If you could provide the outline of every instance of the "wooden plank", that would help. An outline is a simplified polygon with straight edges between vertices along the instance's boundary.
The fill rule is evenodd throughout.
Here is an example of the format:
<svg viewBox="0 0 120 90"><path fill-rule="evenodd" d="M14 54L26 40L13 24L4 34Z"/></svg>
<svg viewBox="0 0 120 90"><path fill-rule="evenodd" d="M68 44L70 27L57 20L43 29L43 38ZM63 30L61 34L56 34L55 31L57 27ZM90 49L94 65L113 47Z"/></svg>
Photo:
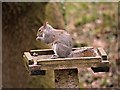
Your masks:
<svg viewBox="0 0 120 90"><path fill-rule="evenodd" d="M30 50L30 52L45 52L52 51L52 49L39 49L35 50Z"/></svg>
<svg viewBox="0 0 120 90"><path fill-rule="evenodd" d="M97 63L101 63L101 57L99 56L95 57L84 57L70 58L64 58L50 59L43 59L37 60L37 65L40 65L42 71L43 70L46 69L44 70L51 69L65 69L69 68L84 67L92 67L90 66L95 65L95 67Z"/></svg>
<svg viewBox="0 0 120 90"><path fill-rule="evenodd" d="M51 49L40 49L38 50L30 50L31 55L35 56L34 55L34 54L41 55L49 55L54 54L53 50Z"/></svg>
<svg viewBox="0 0 120 90"><path fill-rule="evenodd" d="M107 56L107 55L103 48L98 48L99 52L101 56Z"/></svg>
<svg viewBox="0 0 120 90"><path fill-rule="evenodd" d="M101 56L103 61L106 61L107 59L107 55L103 48L98 48L98 51Z"/></svg>
<svg viewBox="0 0 120 90"><path fill-rule="evenodd" d="M106 63L94 62L85 63L87 62L82 63L84 62L80 63L81 62L77 63L72 64L74 63L70 63L64 64L65 63L57 64L48 64L34 65L29 65L30 71L39 70L47 70L54 69L52 70L63 69L69 69L82 68L87 68L94 67L95 68L100 67L105 68L103 67L109 67L109 63ZM99 69L98 71L100 71ZM100 68L100 69L101 69L102 68ZM105 69L105 71L106 71L106 70Z"/></svg>
<svg viewBox="0 0 120 90"><path fill-rule="evenodd" d="M29 65L30 71L35 70L41 70L41 65Z"/></svg>
<svg viewBox="0 0 120 90"><path fill-rule="evenodd" d="M34 55L35 53L39 55L49 55L54 54L53 49L39 49L37 50L30 50L31 55ZM84 48L94 48L92 47L81 47L79 48L72 48L73 51L76 50Z"/></svg>
<svg viewBox="0 0 120 90"><path fill-rule="evenodd" d="M50 61L52 60L45 60L39 61L38 60L37 65L41 65L38 67L42 70L53 69L66 69L70 68L85 67L97 66L100 65L98 64L102 62L100 61L101 59L101 58L95 58L91 60L87 59L88 60L83 59L85 60L82 59L81 60L79 59L78 59L74 60L76 59L72 60L69 59L65 60L60 60L62 59L55 60Z"/></svg>
<svg viewBox="0 0 120 90"><path fill-rule="evenodd" d="M55 69L53 70L60 69L68 69L81 68L95 67L105 66L109 66L106 64L95 62L87 63L83 62L85 63L77 63L71 64L73 63L65 64L42 64L35 67L30 66L32 67L29 66L31 70L46 70Z"/></svg>
<svg viewBox="0 0 120 90"><path fill-rule="evenodd" d="M106 63L109 64L109 61L107 60L102 60L102 63Z"/></svg>
<svg viewBox="0 0 120 90"><path fill-rule="evenodd" d="M96 68L97 72L100 71L101 73L101 68L103 72L107 72L105 71L108 70L109 66L109 63L96 62L92 62L86 63L87 62L82 63L84 62L80 63L82 62L76 63L71 63L73 62L69 63L66 64L64 63L59 64L61 63L57 64L48 64L34 65L29 65L30 71L43 70L49 70L54 69L52 70L63 69L70 69L81 68L85 67L83 68L87 68L91 67ZM97 68L98 66L98 70ZM107 70L106 68L107 66Z"/></svg>
<svg viewBox="0 0 120 90"><path fill-rule="evenodd" d="M30 53L28 52L24 52L25 57L29 60L32 60L33 59Z"/></svg>
<svg viewBox="0 0 120 90"><path fill-rule="evenodd" d="M95 56L97 57L79 57L67 58L62 58L50 59L52 58L44 59L37 59L37 62L43 62L41 61L45 62L43 61L47 62L52 61L52 62L57 61L63 61L72 60L70 61L77 60L83 60L81 61L87 60L91 60L92 62L92 59L95 60L99 61L96 59L101 59L101 57L99 56Z"/></svg>
<svg viewBox="0 0 120 90"><path fill-rule="evenodd" d="M35 59L34 61L33 58L29 52L24 52L25 58L26 58L29 65L31 65L35 63Z"/></svg>

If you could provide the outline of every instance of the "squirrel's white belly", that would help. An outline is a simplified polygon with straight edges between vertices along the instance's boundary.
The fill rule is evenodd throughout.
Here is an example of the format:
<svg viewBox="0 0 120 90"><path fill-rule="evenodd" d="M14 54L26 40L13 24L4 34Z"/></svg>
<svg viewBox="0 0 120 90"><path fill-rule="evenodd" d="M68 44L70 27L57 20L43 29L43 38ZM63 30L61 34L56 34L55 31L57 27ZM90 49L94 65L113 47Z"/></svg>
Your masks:
<svg viewBox="0 0 120 90"><path fill-rule="evenodd" d="M53 50L56 56L57 55L58 57L57 53L56 49L57 51L57 44L53 44Z"/></svg>

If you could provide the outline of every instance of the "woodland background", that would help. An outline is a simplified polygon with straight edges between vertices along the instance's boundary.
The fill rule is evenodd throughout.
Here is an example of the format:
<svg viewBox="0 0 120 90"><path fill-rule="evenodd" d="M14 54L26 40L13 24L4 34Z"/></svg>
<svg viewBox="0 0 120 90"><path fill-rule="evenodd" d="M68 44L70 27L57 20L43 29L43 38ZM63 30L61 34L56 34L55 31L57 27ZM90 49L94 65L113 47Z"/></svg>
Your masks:
<svg viewBox="0 0 120 90"><path fill-rule="evenodd" d="M100 47L104 48L108 55L110 62L110 72L101 74L101 73L96 74L90 73L92 72L88 69L81 69L81 82L82 80L81 86L85 88L93 87L91 88L100 87L118 87L120 86L118 82L120 73L118 66L119 64L120 66L120 59L118 56L120 49L119 47L118 49L118 18L119 14L118 3L116 2L108 3L104 2L104 3L97 2L74 3L67 2L59 3L51 3L47 2L41 3L43 2L32 3L26 2L28 3L18 2L20 3L14 2L15 3L10 2L12 3L2 3L2 48L3 60L2 71L3 87L6 88L17 88L34 87L38 87L38 85L32 85L34 84L28 80L36 80L35 77L31 78L26 71L22 61L23 57L23 53L32 49L37 49L50 48L49 46L41 42L36 42L36 37L37 29L47 20L54 28L58 28L65 29L72 35L75 44L74 47L89 46ZM41 83L41 87L45 87L50 88L52 84L46 84L45 79L47 82L47 77L41 77L44 78L41 82L38 80L39 85Z"/></svg>

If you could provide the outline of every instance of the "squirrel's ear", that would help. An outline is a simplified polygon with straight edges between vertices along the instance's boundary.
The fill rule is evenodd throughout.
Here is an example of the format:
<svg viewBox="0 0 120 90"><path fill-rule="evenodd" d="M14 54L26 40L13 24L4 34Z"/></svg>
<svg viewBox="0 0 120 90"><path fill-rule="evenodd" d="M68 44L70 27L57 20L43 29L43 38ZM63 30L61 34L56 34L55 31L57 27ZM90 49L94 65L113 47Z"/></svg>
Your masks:
<svg viewBox="0 0 120 90"><path fill-rule="evenodd" d="M48 21L46 21L43 25L43 26L45 29L48 23Z"/></svg>

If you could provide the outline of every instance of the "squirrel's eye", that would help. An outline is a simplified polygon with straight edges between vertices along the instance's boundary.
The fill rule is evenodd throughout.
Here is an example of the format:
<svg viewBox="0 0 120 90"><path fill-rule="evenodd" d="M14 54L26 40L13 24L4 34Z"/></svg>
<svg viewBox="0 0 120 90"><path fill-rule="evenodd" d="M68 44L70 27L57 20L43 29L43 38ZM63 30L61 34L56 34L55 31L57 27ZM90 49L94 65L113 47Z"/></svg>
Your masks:
<svg viewBox="0 0 120 90"><path fill-rule="evenodd" d="M42 29L39 29L39 33L41 30Z"/></svg>

